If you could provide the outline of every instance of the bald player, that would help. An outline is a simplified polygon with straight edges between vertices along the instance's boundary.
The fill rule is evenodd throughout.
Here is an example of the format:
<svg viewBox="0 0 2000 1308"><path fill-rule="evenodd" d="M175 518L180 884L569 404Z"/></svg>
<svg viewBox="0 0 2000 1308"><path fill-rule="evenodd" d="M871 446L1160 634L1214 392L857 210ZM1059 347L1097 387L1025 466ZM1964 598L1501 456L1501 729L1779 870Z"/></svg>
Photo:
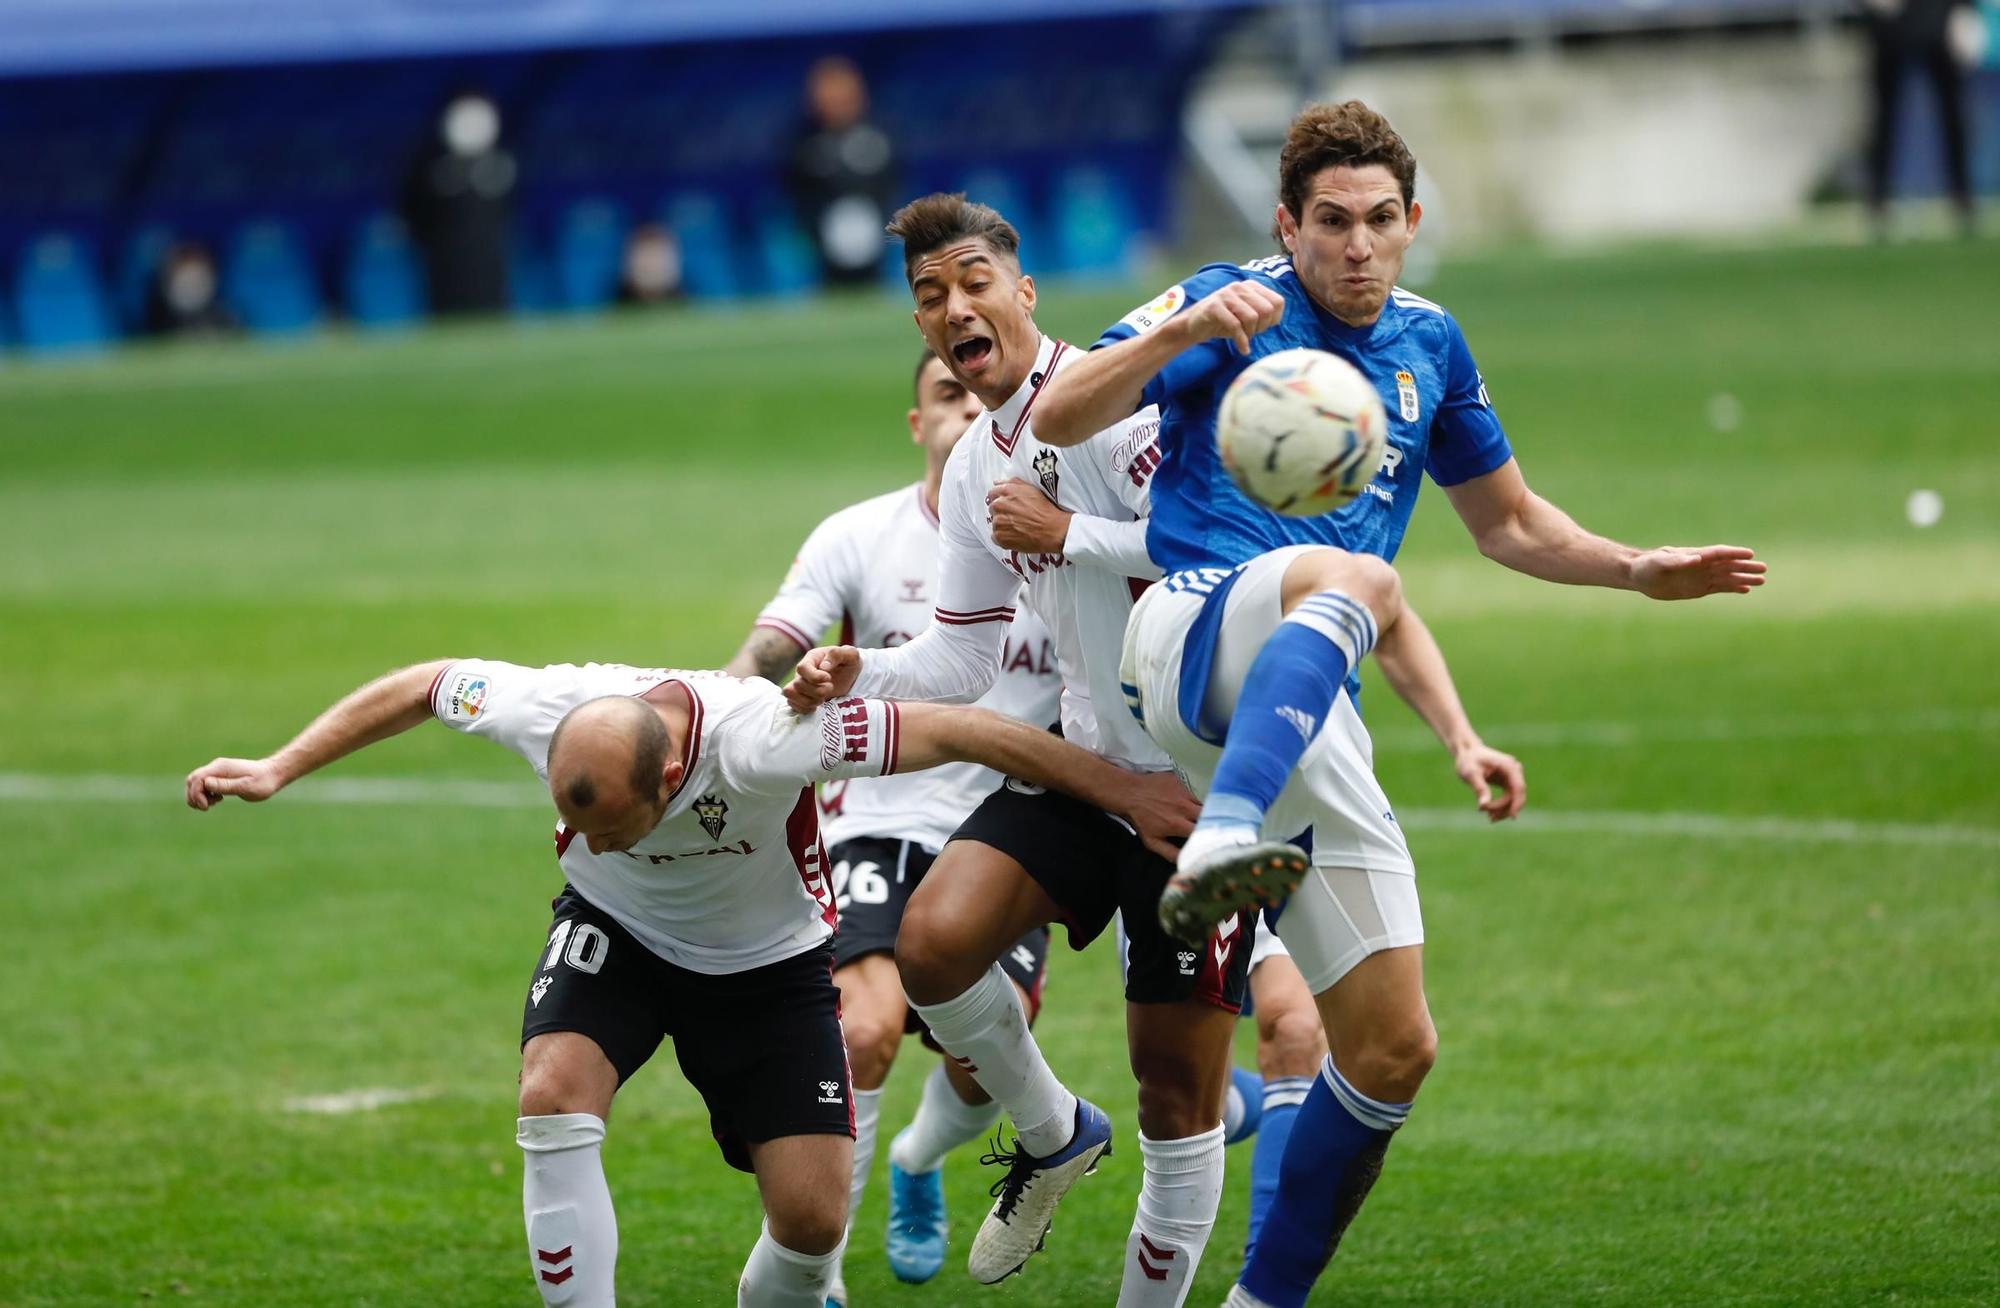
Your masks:
<svg viewBox="0 0 2000 1308"><path fill-rule="evenodd" d="M546 1303L592 1308L613 1304L618 1230L599 1155L614 1093L670 1037L681 1069L706 1102L724 1160L756 1176L766 1222L740 1277L739 1306L821 1308L843 1244L854 1133L849 1074L830 969L835 909L826 879L813 783L910 771L973 761L1120 813L1156 843L1189 831L1195 808L1177 785L1127 772L1042 730L984 710L847 697L796 715L768 680L594 663L536 668L471 658L417 664L363 686L327 709L279 751L260 759L217 758L186 777L187 804L204 812L228 796L261 802L301 776L431 718L519 752L548 786L559 816L554 843L565 880L525 1001L517 1142L524 1152L524 1214L531 1271Z"/></svg>

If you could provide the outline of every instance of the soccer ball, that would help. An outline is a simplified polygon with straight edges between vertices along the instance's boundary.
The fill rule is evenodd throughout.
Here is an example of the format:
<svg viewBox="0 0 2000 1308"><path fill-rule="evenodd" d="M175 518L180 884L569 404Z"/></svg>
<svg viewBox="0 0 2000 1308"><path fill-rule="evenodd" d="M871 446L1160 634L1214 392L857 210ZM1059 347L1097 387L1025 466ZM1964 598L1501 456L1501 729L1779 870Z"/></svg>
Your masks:
<svg viewBox="0 0 2000 1308"><path fill-rule="evenodd" d="M1221 461L1239 488L1252 499L1283 515L1304 517L1327 513L1348 503L1371 481L1384 459L1387 423L1383 405L1372 384L1353 366L1330 353L1298 347L1265 356L1247 367L1226 390L1218 412L1217 441Z"/></svg>

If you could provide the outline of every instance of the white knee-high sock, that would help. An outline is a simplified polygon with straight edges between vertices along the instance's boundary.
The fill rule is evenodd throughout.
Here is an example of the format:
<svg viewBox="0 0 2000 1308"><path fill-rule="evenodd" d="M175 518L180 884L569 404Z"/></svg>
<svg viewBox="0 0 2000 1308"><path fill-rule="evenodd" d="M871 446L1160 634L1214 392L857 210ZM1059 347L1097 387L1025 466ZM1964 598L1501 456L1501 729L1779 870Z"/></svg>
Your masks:
<svg viewBox="0 0 2000 1308"><path fill-rule="evenodd" d="M1038 1158L1059 1151L1073 1137L1077 1099L1054 1075L1033 1038L1015 986L996 962L971 988L942 1004L914 1006L940 1045L966 1069L1009 1115L1024 1146Z"/></svg>
<svg viewBox="0 0 2000 1308"><path fill-rule="evenodd" d="M986 1134L1001 1113L998 1102L971 1105L960 1099L942 1066L937 1066L926 1079L917 1113L909 1125L894 1137L889 1148L890 1160L906 1173L926 1173L938 1169L948 1151Z"/></svg>
<svg viewBox="0 0 2000 1308"><path fill-rule="evenodd" d="M517 1142L524 1153L523 1205L531 1269L545 1304L577 1308L608 1308L615 1303L615 1266L619 1241L615 1216L600 1157L606 1123L591 1113L520 1117L517 1123Z"/></svg>
<svg viewBox="0 0 2000 1308"><path fill-rule="evenodd" d="M1159 1142L1140 1135L1144 1175L1134 1223L1129 1237L1119 1302L1120 1308L1179 1308L1186 1298L1216 1216L1224 1180L1224 1130L1219 1126L1203 1135Z"/></svg>
<svg viewBox="0 0 2000 1308"><path fill-rule="evenodd" d="M826 1254L804 1254L782 1246L773 1239L766 1224L750 1254L740 1278L737 1298L738 1308L822 1308L845 1249L845 1241Z"/></svg>
<svg viewBox="0 0 2000 1308"><path fill-rule="evenodd" d="M854 1113L855 1133L847 1229L852 1232L860 1205L862 1194L871 1171L876 1144L881 1092L879 1087L873 1090L852 1089L851 1100Z"/></svg>

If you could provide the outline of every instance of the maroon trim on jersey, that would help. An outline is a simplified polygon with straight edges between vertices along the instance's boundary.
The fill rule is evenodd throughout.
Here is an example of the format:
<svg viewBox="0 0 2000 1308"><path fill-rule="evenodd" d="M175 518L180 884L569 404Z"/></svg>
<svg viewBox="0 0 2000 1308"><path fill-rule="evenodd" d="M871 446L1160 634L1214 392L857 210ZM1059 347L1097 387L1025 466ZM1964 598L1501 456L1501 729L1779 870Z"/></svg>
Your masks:
<svg viewBox="0 0 2000 1308"><path fill-rule="evenodd" d="M826 878L824 849L821 841L816 800L811 785L801 788L798 802L786 820L786 839L806 893L822 907L821 918L829 927L838 928L838 913Z"/></svg>
<svg viewBox="0 0 2000 1308"><path fill-rule="evenodd" d="M940 519L925 496L925 484L919 483L914 489L920 512L929 525L936 529L940 524Z"/></svg>
<svg viewBox="0 0 2000 1308"><path fill-rule="evenodd" d="M436 692L443 680L455 662L447 662L434 677L427 692L427 703L433 716L437 714Z"/></svg>
<svg viewBox="0 0 2000 1308"><path fill-rule="evenodd" d="M843 610L841 617L841 625L838 643L844 646L853 644L856 632L855 624L851 612Z"/></svg>
<svg viewBox="0 0 2000 1308"><path fill-rule="evenodd" d="M559 861L576 837L577 832L559 821L556 826L554 836L554 843L557 857Z"/></svg>
<svg viewBox="0 0 2000 1308"><path fill-rule="evenodd" d="M996 420L992 422L992 436L997 447L1006 455L1011 456L1020 436L1027 426L1029 416L1036 398L1055 372L1058 361L1069 347L1065 342L1057 339L1046 365L1039 368L1040 382L1034 386L1015 421L1010 432L1003 435Z"/></svg>
<svg viewBox="0 0 2000 1308"><path fill-rule="evenodd" d="M812 640L797 628L781 619L765 616L757 619L753 626L775 630L797 644L804 650L812 649Z"/></svg>
<svg viewBox="0 0 2000 1308"><path fill-rule="evenodd" d="M1255 924L1255 917L1240 911L1229 919L1225 919L1204 943L1200 967L1196 977L1193 997L1229 1012L1240 1012L1240 1005L1227 1002L1224 997L1224 983L1228 967L1237 950L1249 950L1252 939L1250 933ZM1233 925L1233 929L1225 936L1222 929Z"/></svg>
<svg viewBox="0 0 2000 1308"><path fill-rule="evenodd" d="M895 772L900 744L900 707L894 700L885 700L885 738L884 765L880 774L886 776Z"/></svg>
<svg viewBox="0 0 2000 1308"><path fill-rule="evenodd" d="M977 625L989 622L1012 623L1016 610L1011 606L997 606L989 609L967 612L952 611L939 608L934 611L934 622L951 625Z"/></svg>
<svg viewBox="0 0 2000 1308"><path fill-rule="evenodd" d="M690 722L683 750L683 775L667 798L669 806L687 785L698 761L705 710L701 698L686 680L674 676L658 684L678 687L688 698L690 705ZM646 691L637 696L643 698Z"/></svg>

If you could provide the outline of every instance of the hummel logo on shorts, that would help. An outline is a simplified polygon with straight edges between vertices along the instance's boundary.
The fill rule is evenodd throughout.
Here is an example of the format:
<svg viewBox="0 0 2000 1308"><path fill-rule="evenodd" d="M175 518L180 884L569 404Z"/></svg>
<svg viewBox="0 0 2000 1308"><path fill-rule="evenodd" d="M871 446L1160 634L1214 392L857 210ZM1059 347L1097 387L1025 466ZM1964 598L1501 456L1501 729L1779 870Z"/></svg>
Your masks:
<svg viewBox="0 0 2000 1308"><path fill-rule="evenodd" d="M836 1104L842 1102L839 1092L840 1088L840 1082L833 1080L823 1080L818 1084L822 1092L819 1102L829 1104Z"/></svg>

